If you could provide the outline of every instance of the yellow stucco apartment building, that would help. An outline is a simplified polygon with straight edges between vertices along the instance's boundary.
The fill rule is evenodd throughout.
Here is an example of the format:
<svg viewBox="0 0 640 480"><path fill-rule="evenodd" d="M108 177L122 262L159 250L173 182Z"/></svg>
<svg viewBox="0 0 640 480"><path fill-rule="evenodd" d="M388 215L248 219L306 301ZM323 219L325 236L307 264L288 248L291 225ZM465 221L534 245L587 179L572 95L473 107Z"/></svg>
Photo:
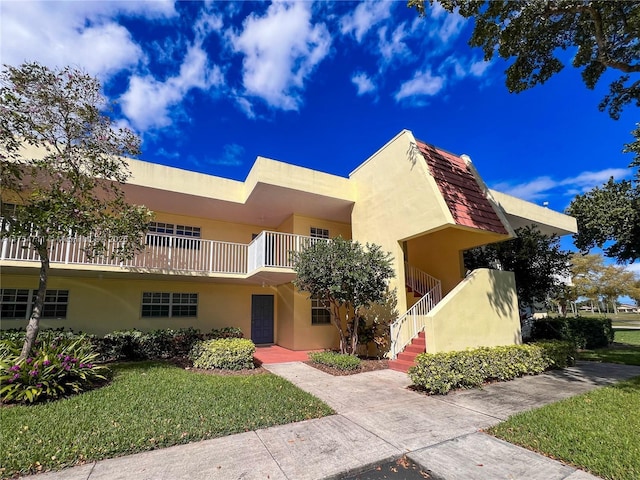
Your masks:
<svg viewBox="0 0 640 480"><path fill-rule="evenodd" d="M194 327L204 332L227 326L238 326L256 343L274 343L295 351L337 347L337 334L321 304L296 291L289 251L301 248L308 237L330 238L338 236L380 245L394 257L395 276L389 287L397 289L400 318L392 327L392 355L396 355L423 329L426 337L426 349L430 352L520 343L520 325L513 273L490 270L465 271L461 253L466 249L511 238L518 227L535 223L544 233L567 234L577 231L574 218L486 188L468 157L454 155L417 140L411 132L404 129L345 178L258 157L245 181L241 182L130 159L131 179L124 189L129 202L145 205L156 213L146 238L147 250L123 264L104 258L88 259L82 249L83 239L77 238L51 245L51 278L41 327L65 327L97 334L132 328L142 329ZM22 241L3 239L1 247L2 328L24 327L38 282L38 256Z"/></svg>

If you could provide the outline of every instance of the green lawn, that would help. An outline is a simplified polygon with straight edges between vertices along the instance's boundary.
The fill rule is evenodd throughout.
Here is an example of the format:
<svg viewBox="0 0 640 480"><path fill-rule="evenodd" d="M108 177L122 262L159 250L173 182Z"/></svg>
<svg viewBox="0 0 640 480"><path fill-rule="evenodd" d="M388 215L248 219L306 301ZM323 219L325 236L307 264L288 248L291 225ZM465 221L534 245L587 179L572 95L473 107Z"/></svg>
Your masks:
<svg viewBox="0 0 640 480"><path fill-rule="evenodd" d="M333 414L330 407L282 378L267 373L242 376L222 376L193 373L165 363L144 362L114 366L114 377L111 385L63 400L32 406L0 407L0 430L2 441L0 477L7 478L17 473L25 474L65 467L85 462L149 450Z"/></svg>
<svg viewBox="0 0 640 480"><path fill-rule="evenodd" d="M598 476L613 480L636 480L640 478L640 415L638 411L640 404L640 376L629 381L620 383L614 386L603 388L538 409L513 416L509 420L490 429L489 433L508 441L542 453L589 471Z"/></svg>
<svg viewBox="0 0 640 480"><path fill-rule="evenodd" d="M640 376L627 382L604 388L529 412L516 415L489 430L493 434L508 441L542 453L589 471L606 479L619 480L636 480L640 478L640 417L637 413L640 407ZM615 331L614 347L580 352L579 358L585 360L640 365L640 331Z"/></svg>
<svg viewBox="0 0 640 480"><path fill-rule="evenodd" d="M579 359L584 360L626 364L631 365L640 365L640 330L628 331L616 331L614 341L617 344L612 348L607 348L583 351L579 353Z"/></svg>

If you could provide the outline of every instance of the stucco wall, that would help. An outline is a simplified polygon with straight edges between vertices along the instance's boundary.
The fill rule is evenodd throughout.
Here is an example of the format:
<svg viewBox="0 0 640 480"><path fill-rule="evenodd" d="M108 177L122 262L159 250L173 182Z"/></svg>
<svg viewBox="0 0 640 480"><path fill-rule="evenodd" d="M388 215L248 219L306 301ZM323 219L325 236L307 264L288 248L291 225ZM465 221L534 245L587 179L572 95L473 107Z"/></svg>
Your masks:
<svg viewBox="0 0 640 480"><path fill-rule="evenodd" d="M514 274L510 272L483 269L479 269L472 272L429 313L426 330L426 347L428 353L461 350L474 347L508 345L521 343L520 325Z"/></svg>
<svg viewBox="0 0 640 480"><path fill-rule="evenodd" d="M392 252L397 277L390 282L390 289L397 288L399 292L404 291L404 262L401 241L454 222L422 157L414 150L415 140L411 132L403 131L373 155L349 176L356 184L356 201L352 214L352 229L353 239L362 242L377 243L385 251ZM403 295L399 295L398 304L398 311L406 311L406 300Z"/></svg>
<svg viewBox="0 0 640 480"><path fill-rule="evenodd" d="M502 239L506 236L482 231L471 231L467 229L455 227L448 227L437 231L411 239L407 243L407 259L410 264L438 279L442 282L442 290L443 296L453 289L464 277L463 252L468 249Z"/></svg>
<svg viewBox="0 0 640 480"><path fill-rule="evenodd" d="M258 234L266 228L256 225L251 225L221 221L199 217L195 217L187 215L179 215L159 211L155 212L154 221L158 222L171 223L175 225L183 225L201 227L201 239L248 244L252 239L252 234Z"/></svg>
<svg viewBox="0 0 640 480"><path fill-rule="evenodd" d="M145 331L161 328L195 327L206 333L213 328L232 326L240 327L248 339L251 332L251 294L276 294L275 289L254 285L235 285L205 282L167 281L99 278L96 274L95 278L51 276L48 289L69 289L69 302L66 320L52 320L42 319L41 324L42 328L53 328L64 327L100 335L116 330L135 328ZM167 292L198 293L198 317L158 318L141 318L141 297L144 291ZM37 288L37 275L10 275L2 274L2 288ZM27 326L25 320L8 320L2 319L2 329ZM278 299L276 295L275 302L275 334L278 334Z"/></svg>

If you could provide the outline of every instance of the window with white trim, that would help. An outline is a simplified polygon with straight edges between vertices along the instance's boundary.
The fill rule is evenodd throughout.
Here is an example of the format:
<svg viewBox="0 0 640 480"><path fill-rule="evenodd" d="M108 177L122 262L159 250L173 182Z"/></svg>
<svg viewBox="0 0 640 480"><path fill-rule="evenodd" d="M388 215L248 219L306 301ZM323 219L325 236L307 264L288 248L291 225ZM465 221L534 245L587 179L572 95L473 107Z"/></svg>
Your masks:
<svg viewBox="0 0 640 480"><path fill-rule="evenodd" d="M147 235L146 244L152 246L170 246L180 248L198 250L200 249L201 227L182 225L176 225L171 223L159 222L150 222L148 228L148 233L153 235Z"/></svg>
<svg viewBox="0 0 640 480"><path fill-rule="evenodd" d="M318 238L329 239L329 231L330 230L321 228L315 227L310 227L310 236L313 238Z"/></svg>
<svg viewBox="0 0 640 480"><path fill-rule="evenodd" d="M331 323L331 313L330 313L328 301L322 299L314 296L311 299L311 321L312 325L316 325L329 324Z"/></svg>
<svg viewBox="0 0 640 480"><path fill-rule="evenodd" d="M142 318L161 317L197 317L198 301L198 293L181 293L159 292L143 292L141 314Z"/></svg>
<svg viewBox="0 0 640 480"><path fill-rule="evenodd" d="M28 319L30 316L37 297L37 290L25 289L4 288L0 290L1 305L0 308L0 318L7 319ZM46 319L66 319L69 300L69 290L46 290L44 305L41 314L41 318Z"/></svg>

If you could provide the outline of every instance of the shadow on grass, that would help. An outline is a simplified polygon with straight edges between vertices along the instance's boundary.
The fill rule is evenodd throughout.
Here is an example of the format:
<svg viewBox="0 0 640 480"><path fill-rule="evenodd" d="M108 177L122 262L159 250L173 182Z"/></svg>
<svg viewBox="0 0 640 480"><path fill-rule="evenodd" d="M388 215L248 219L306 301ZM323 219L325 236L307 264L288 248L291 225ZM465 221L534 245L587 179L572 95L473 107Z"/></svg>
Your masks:
<svg viewBox="0 0 640 480"><path fill-rule="evenodd" d="M640 366L640 347L623 345L622 348L618 347L584 351L579 353L579 359L583 360L603 362L620 364Z"/></svg>

